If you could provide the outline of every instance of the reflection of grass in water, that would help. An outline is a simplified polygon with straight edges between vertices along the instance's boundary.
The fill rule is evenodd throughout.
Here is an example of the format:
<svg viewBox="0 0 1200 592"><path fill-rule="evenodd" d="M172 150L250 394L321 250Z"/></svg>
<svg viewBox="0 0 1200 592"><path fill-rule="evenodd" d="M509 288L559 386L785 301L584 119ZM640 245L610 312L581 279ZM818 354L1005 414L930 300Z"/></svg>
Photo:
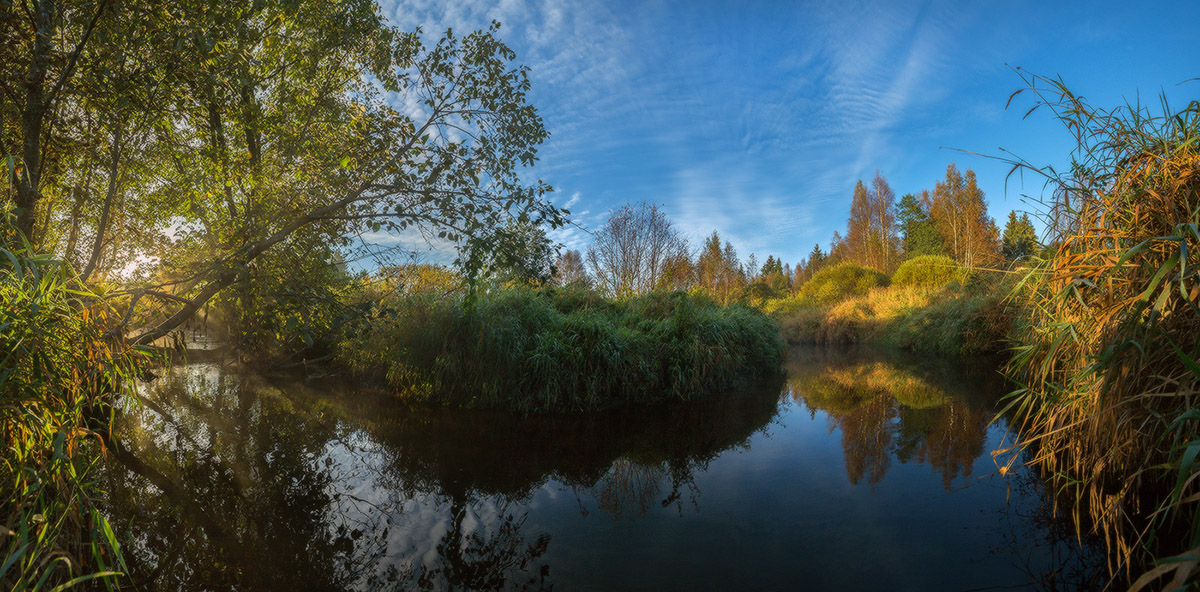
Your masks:
<svg viewBox="0 0 1200 592"><path fill-rule="evenodd" d="M129 411L118 431L128 450L108 474L109 501L119 517L135 524L134 572L168 589L199 581L215 588L308 582L306 589L378 588L370 578L406 583L409 588L447 589L452 582L477 590L542 585L542 559L549 538L525 528L519 507L550 478L594 497L602 514L628 518L686 502L689 490L695 492L692 475L725 450L742 447L776 415L782 378L751 390L675 404L622 408L594 414L523 417L501 412L409 406L390 397L218 369L214 366L184 366L172 372L146 390L146 405ZM388 564L388 532L410 527L402 519L406 500L435 500L439 512L449 504L448 533L429 562ZM516 505L475 531L462 508L492 502ZM369 480L370 496L358 490L357 478ZM391 570L376 573L369 565Z"/></svg>
<svg viewBox="0 0 1200 592"><path fill-rule="evenodd" d="M910 372L884 362L874 362L838 368L822 368L816 373L789 376L788 385L794 397L802 398L807 405L825 410L832 413L844 413L852 410L880 395L890 395L903 405L919 409L936 407L947 404L948 398L942 390Z"/></svg>

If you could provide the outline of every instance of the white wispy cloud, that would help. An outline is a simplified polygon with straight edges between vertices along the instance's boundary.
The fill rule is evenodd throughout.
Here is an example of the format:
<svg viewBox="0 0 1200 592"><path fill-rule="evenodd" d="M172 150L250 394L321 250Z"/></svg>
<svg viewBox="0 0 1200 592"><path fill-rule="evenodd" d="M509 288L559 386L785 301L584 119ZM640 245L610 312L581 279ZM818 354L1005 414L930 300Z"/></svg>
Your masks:
<svg viewBox="0 0 1200 592"><path fill-rule="evenodd" d="M608 211L626 201L660 203L696 241L717 229L743 253L778 254L790 262L806 255L815 242L826 246L834 229L843 228L855 179L913 168L915 142L938 143L930 138L944 126L962 127L970 122L940 113L964 68L953 47L973 13L961 4L942 0L920 4L872 2L859 6L789 3L747 10L733 5L694 3L601 3L578 0L517 0L485 1L399 0L384 3L384 11L399 28L422 27L430 37L449 27L461 33L502 21L501 37L517 50L519 63L530 66L532 98L551 133L531 174L569 192L554 201L573 211L575 225L554 232L551 236L569 248L584 248ZM914 132L912 120L929 123ZM893 185L900 192L916 189Z"/></svg>

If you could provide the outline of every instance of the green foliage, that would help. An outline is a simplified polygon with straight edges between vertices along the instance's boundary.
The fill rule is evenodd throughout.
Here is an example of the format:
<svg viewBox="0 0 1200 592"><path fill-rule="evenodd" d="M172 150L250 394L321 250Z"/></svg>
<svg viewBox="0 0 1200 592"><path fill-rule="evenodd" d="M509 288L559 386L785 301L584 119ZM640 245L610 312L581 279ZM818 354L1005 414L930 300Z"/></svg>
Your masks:
<svg viewBox="0 0 1200 592"><path fill-rule="evenodd" d="M544 239L534 257L519 225L562 226L566 213L544 199L549 186L522 178L548 134L535 108L528 103L529 75L499 38L499 23L463 36L393 30L373 0L220 3L168 0L164 2L44 2L27 11L12 3L0 4L0 21L17 23L29 11L39 22L15 28L0 48L0 75L20 73L19 94L0 104L0 152L22 155L15 193L22 227L39 233L33 243L82 268L85 283L103 281L140 255L157 257L153 271L125 293L138 308L129 325L147 329L134 340L146 344L166 335L219 295L228 303L254 293L243 285L270 281L271 255L288 249L296 266L323 265L319 256L307 261L302 256L352 244L352 236L384 231L421 233L459 247L459 267L472 279L491 271L541 279L549 276ZM235 306L247 312L259 305L252 300ZM395 109L396 104L420 105L421 109Z"/></svg>
<svg viewBox="0 0 1200 592"><path fill-rule="evenodd" d="M1036 233L1027 213L1018 218L1015 212L1011 212L1003 232L1001 253L1004 258L1010 261L1020 261L1028 259L1041 250Z"/></svg>
<svg viewBox="0 0 1200 592"><path fill-rule="evenodd" d="M931 297L926 305L906 310L879 326L876 341L914 351L923 351L962 356L999 353L1011 346L1021 306L1008 299L1012 283L1008 278L987 277L980 281L973 281L962 287L957 287L937 293Z"/></svg>
<svg viewBox="0 0 1200 592"><path fill-rule="evenodd" d="M953 282L939 288L894 285L830 305L806 305L795 300L770 302L765 308L779 319L785 340L795 343L839 344L872 342L916 351L933 352L950 355L964 355L999 352L1008 345L1020 307L1007 298L1013 282L1006 276L989 274L973 276L965 283Z"/></svg>
<svg viewBox="0 0 1200 592"><path fill-rule="evenodd" d="M1050 256L1027 273L1021 292L1031 303L1019 347L1007 372L1022 386L1011 397L1011 408L1020 421L1021 447L1033 452L1031 460L1049 474L1076 516L1077 525L1103 534L1115 566L1136 578L1132 589L1194 589L1200 579L1200 462L1200 398L1200 306L1200 101L1175 110L1163 101L1160 113L1136 104L1109 110L1095 108L1073 93L1060 80L1023 75L1039 106L1050 108L1078 142L1069 174L1060 174L1050 167L1037 171L1048 176L1053 193Z"/></svg>
<svg viewBox="0 0 1200 592"><path fill-rule="evenodd" d="M492 240L480 245L485 248L480 255L484 261L481 270L485 279L498 283L513 282L528 285L538 285L548 282L555 273L555 252L544 228L533 220L514 218L497 230Z"/></svg>
<svg viewBox="0 0 1200 592"><path fill-rule="evenodd" d="M776 259L772 254L763 265L760 272L763 277L769 277L776 274L783 275L783 269L782 260Z"/></svg>
<svg viewBox="0 0 1200 592"><path fill-rule="evenodd" d="M913 258L906 261L897 269L891 280L892 285L899 287L912 286L931 288L940 288L953 283L962 283L966 281L969 275L969 271L947 256L937 255L926 255Z"/></svg>
<svg viewBox="0 0 1200 592"><path fill-rule="evenodd" d="M26 249L0 249L0 404L0 437L4 452L0 475L6 497L0 503L4 557L0 565L0 585L12 590L37 590L99 579L108 587L116 586L113 578L125 569L115 534L92 500L96 486L93 471L98 461L99 436L96 430L104 429L104 417L112 418L105 400L128 388L137 370L137 360L145 353L126 348L121 341L105 335L115 316L92 296L72 286L73 275L66 266L47 257L30 255Z"/></svg>
<svg viewBox="0 0 1200 592"><path fill-rule="evenodd" d="M302 354L308 356L319 352L321 345L332 341L344 325L358 320L365 311L350 299L354 281L344 268L340 255L328 246L301 253L293 249L284 249L259 259L256 274L262 276L257 281L241 285L219 298L214 307L215 316L225 320L229 334L226 342L242 354L243 359L256 361L279 360ZM218 328L208 325L209 332L215 333Z"/></svg>
<svg viewBox="0 0 1200 592"><path fill-rule="evenodd" d="M743 289L741 300L747 302L754 303L760 305L766 301L777 296L775 289L769 283L760 280L749 284Z"/></svg>
<svg viewBox="0 0 1200 592"><path fill-rule="evenodd" d="M877 270L853 263L845 262L819 271L801 287L795 298L807 305L831 304L851 296L866 294L870 289L888 285L888 277Z"/></svg>
<svg viewBox="0 0 1200 592"><path fill-rule="evenodd" d="M627 299L608 300L587 289L531 289L517 287L482 296L473 311L465 311L457 299L418 294L401 296L386 303L369 327L340 344L340 359L356 373L380 379L405 396L441 404L510 409L525 413L592 410L614 405L696 397L729 386L741 377L769 375L779 369L784 348L774 321L756 310L739 304L722 307L707 298L678 293L657 292Z"/></svg>
<svg viewBox="0 0 1200 592"><path fill-rule="evenodd" d="M905 256L910 258L926 255L945 255L947 251L943 240L929 216L927 205L922 203L916 196L910 193L903 196L896 207L896 216L901 236Z"/></svg>

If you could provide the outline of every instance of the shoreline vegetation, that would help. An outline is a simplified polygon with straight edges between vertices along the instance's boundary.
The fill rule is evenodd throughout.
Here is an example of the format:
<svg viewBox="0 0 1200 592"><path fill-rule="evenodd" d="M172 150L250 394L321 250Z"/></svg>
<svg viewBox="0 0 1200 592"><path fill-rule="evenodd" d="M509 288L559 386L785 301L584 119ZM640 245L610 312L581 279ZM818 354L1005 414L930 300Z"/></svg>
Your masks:
<svg viewBox="0 0 1200 592"><path fill-rule="evenodd" d="M878 343L948 355L1011 351L1006 373L1017 386L1003 411L1016 418L1019 442L996 456L1029 454L1079 528L1106 540L1113 577L1138 589L1196 587L1200 569L1200 101L1184 107L1095 109L1055 80L1019 73L1037 108L1050 108L1078 143L1065 174L1016 160L1012 168L1047 178L1041 241L1028 215L1011 214L1001 232L972 171L950 164L933 189L897 196L881 173L854 187L845 232L794 265L742 256L715 231L694 248L658 205L632 203L611 211L584 252L558 249L547 234L569 223L569 211L550 202L548 185L523 181L548 133L528 98L529 75L499 38L499 24L458 38L450 31L434 41L389 27L374 2L142 7L125 2L71 10L15 33L2 50L14 72L35 72L0 112L5 130L0 235L0 414L4 432L1 585L14 590L45 590L96 580L111 590L122 586L119 536L92 501L115 399L129 395L153 364L150 347L201 323L220 334L240 359L269 368L325 363L424 403L551 413L696 397L779 372L786 343ZM347 271L357 237L383 231L418 233L455 245L457 258L447 265L376 261L371 273ZM384 92L427 108L410 117L390 107Z"/></svg>
<svg viewBox="0 0 1200 592"><path fill-rule="evenodd" d="M4 453L0 476L5 495L0 515L4 558L0 565L0 582L13 591L40 590L98 580L111 589L125 569L116 532L96 505L97 487L95 472L104 452L103 440L113 417L112 396L127 394L150 353L143 348L131 348L104 335L113 313L71 281L74 274L65 265L46 256L31 256L28 249L0 249L0 256L7 263L0 285L0 352L0 421Z"/></svg>
<svg viewBox="0 0 1200 592"><path fill-rule="evenodd" d="M481 297L468 309L460 298L417 293L388 298L379 305L371 323L338 343L336 361L353 375L382 383L403 398L442 405L507 409L521 414L590 411L619 405L690 399L734 386L739 381L778 374L785 349L775 322L757 310L737 303L722 307L707 297L678 292L609 299L585 288L547 289L509 286Z"/></svg>
<svg viewBox="0 0 1200 592"><path fill-rule="evenodd" d="M908 350L956 356L968 356L1003 353L1009 349L1015 325L1022 314L1021 305L1010 297L1019 271L981 270L970 272L949 258L941 256L921 256L904 262L890 279L880 274L871 276L870 285L841 290L842 298L808 299L802 292L790 298L767 302L762 308L780 321L782 334L789 343L825 345L869 343ZM838 292L835 285L829 292Z"/></svg>

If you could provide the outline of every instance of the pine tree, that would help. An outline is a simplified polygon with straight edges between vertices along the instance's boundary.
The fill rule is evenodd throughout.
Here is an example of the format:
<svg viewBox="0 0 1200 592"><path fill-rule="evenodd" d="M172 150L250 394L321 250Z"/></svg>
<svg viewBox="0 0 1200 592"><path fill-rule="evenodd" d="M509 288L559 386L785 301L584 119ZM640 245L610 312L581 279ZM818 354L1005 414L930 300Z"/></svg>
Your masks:
<svg viewBox="0 0 1200 592"><path fill-rule="evenodd" d="M924 191L923 200L911 193L903 196L896 208L896 216L902 239L902 248L905 259L925 255L944 255L947 251L944 243L928 214L928 191Z"/></svg>
<svg viewBox="0 0 1200 592"><path fill-rule="evenodd" d="M1040 247L1035 230L1027 214L1023 214L1019 219L1014 211L1010 214L1003 233L1001 253L1005 259L1012 261L1018 261L1027 259L1038 251Z"/></svg>
<svg viewBox="0 0 1200 592"><path fill-rule="evenodd" d="M806 260L796 265L792 281L792 290L797 289L822 267L826 259L826 255L821 249L819 245L814 245L813 249Z"/></svg>
<svg viewBox="0 0 1200 592"><path fill-rule="evenodd" d="M762 277L767 278L775 274L783 274L783 268L781 260L776 259L772 256L769 256L767 260L763 265L760 272Z"/></svg>

